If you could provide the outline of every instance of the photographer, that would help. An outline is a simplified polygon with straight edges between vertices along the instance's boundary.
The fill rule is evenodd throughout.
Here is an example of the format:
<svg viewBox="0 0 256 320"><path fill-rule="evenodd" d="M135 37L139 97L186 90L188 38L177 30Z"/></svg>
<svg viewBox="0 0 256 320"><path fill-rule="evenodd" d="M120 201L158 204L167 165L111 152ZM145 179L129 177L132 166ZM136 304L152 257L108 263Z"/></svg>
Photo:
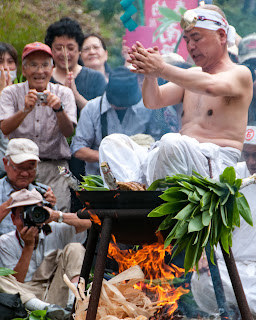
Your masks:
<svg viewBox="0 0 256 320"><path fill-rule="evenodd" d="M39 42L35 42L25 45L22 55L22 72L27 81L6 87L2 92L0 99L0 113L1 129L3 133L11 138L29 138L35 142L39 148L39 156L41 161L38 165L38 175L37 180L50 186L53 190L57 199L58 208L67 212L70 210L70 191L64 178L58 174L56 170L57 166L64 166L68 168L68 161L71 155L66 138L72 135L75 126L77 122L75 98L70 88L57 84L49 83L53 70L53 62L51 48L44 44Z"/></svg>
<svg viewBox="0 0 256 320"><path fill-rule="evenodd" d="M3 161L5 170L7 175L0 180L0 235L11 231L15 229L12 223L11 218L10 209L7 209L11 202L10 194L15 191L25 188L29 190L36 188L51 205L55 206L56 202L56 198L51 188L45 185L34 182L37 170L37 165L39 161L39 150L37 145L31 140L23 138L16 138L18 139L13 139L8 142Z"/></svg>
<svg viewBox="0 0 256 320"><path fill-rule="evenodd" d="M84 255L84 247L79 243L75 242L76 233L85 232L91 225L90 220L79 219L75 213L64 213L50 209L49 207L43 206L43 199L40 193L35 190L29 191L26 188L11 194L12 202L8 208L13 210L11 215L13 223L16 227L16 231L12 231L0 237L0 266L10 268L17 272L14 275L19 282L25 282L30 291L35 294L37 298L47 302L54 303L63 307L72 306L74 298L73 294L68 288L63 280L64 272L75 285L78 281ZM51 230L47 230L47 234L44 232L48 223ZM37 205L34 209L31 205Z"/></svg>

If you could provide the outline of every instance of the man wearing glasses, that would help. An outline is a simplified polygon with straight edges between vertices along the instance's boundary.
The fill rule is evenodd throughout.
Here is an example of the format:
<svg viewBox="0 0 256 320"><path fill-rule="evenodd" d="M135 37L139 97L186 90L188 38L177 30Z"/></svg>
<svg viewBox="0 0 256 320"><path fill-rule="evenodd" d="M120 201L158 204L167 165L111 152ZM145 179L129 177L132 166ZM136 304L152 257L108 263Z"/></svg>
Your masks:
<svg viewBox="0 0 256 320"><path fill-rule="evenodd" d="M10 138L28 138L34 141L39 147L39 156L41 161L38 164L38 173L37 180L51 186L57 198L58 208L63 211L69 212L70 208L70 191L66 182L58 173L57 166L63 166L68 167L68 161L71 155L66 138L72 135L74 127L77 123L76 111L76 105L73 93L70 88L57 84L50 83L53 70L53 62L51 48L44 44L39 42L36 42L25 45L22 56L22 72L27 81L6 88L2 92L0 99L0 114L1 128L2 132Z"/></svg>
<svg viewBox="0 0 256 320"><path fill-rule="evenodd" d="M35 184L33 183L36 177L37 165L39 161L39 150L37 145L31 140L23 138L16 139L13 139L9 141L3 161L7 175L0 180L0 235L15 230L9 213L11 210L6 208L10 205L11 200L10 196L12 192L26 188L30 191L36 188L42 193L46 201L48 201L53 207L56 203L56 199L50 187L39 183Z"/></svg>

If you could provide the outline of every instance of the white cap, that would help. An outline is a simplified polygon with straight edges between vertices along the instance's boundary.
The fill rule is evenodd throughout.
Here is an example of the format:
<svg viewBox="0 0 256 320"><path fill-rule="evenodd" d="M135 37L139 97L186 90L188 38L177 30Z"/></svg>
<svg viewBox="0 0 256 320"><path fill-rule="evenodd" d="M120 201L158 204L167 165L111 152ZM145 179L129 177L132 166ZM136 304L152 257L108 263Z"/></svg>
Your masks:
<svg viewBox="0 0 256 320"><path fill-rule="evenodd" d="M247 126L245 137L244 143L249 144L255 144L256 146L256 126Z"/></svg>
<svg viewBox="0 0 256 320"><path fill-rule="evenodd" d="M6 207L9 209L15 207L26 206L41 203L39 202L43 202L43 198L41 194L34 188L32 191L26 190L28 189L23 189L12 193L10 196L12 198L12 202L10 206Z"/></svg>
<svg viewBox="0 0 256 320"><path fill-rule="evenodd" d="M11 159L14 163L19 164L26 161L31 160L33 160L40 161L39 156L39 149L38 147L32 140L23 138L16 138L10 140L7 146L6 153L5 151L5 156L10 156Z"/></svg>

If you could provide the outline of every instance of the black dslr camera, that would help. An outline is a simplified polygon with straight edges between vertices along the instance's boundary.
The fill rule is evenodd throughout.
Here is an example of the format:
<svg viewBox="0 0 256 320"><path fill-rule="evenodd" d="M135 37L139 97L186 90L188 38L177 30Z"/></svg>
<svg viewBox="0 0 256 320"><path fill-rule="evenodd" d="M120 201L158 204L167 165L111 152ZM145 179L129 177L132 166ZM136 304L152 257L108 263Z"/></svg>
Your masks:
<svg viewBox="0 0 256 320"><path fill-rule="evenodd" d="M37 226L42 224L49 219L49 215L48 211L41 206L35 205L28 205L30 206L25 206L24 215L24 225L29 227L33 226Z"/></svg>
<svg viewBox="0 0 256 320"><path fill-rule="evenodd" d="M50 215L47 210L42 207L43 206L33 205L28 205L30 206L25 206L24 211L24 226L26 226L29 228L33 226L37 227L39 231L42 229L45 235L47 235L51 233L51 227L47 224L43 224L49 219Z"/></svg>

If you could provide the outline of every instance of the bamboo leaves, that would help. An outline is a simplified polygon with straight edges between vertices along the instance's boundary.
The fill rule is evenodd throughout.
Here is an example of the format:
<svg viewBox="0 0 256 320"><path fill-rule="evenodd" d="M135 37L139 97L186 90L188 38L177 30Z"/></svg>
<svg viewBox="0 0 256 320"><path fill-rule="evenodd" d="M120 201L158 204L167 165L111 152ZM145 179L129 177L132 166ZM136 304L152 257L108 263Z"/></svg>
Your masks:
<svg viewBox="0 0 256 320"><path fill-rule="evenodd" d="M220 182L209 178L205 178L194 172L194 176L188 176L181 173L171 177L167 176L164 181L160 181L162 188L165 183L168 187L160 197L166 202L149 213L148 217L156 217L167 216L160 225L158 230L170 230L165 240L165 247L171 243L174 245L173 256L185 249L185 258L184 263L185 273L192 269L195 264L198 269L198 262L205 246L210 243L212 261L214 264L213 257L213 252L214 248L220 240L225 251L229 254L229 249L232 245L232 232L235 226L240 226L240 214L246 222L252 225L252 219L250 209L245 197L239 191L242 181L241 179L236 179L235 171L233 167L227 167L220 176ZM156 182L150 186L150 190L160 185Z"/></svg>

